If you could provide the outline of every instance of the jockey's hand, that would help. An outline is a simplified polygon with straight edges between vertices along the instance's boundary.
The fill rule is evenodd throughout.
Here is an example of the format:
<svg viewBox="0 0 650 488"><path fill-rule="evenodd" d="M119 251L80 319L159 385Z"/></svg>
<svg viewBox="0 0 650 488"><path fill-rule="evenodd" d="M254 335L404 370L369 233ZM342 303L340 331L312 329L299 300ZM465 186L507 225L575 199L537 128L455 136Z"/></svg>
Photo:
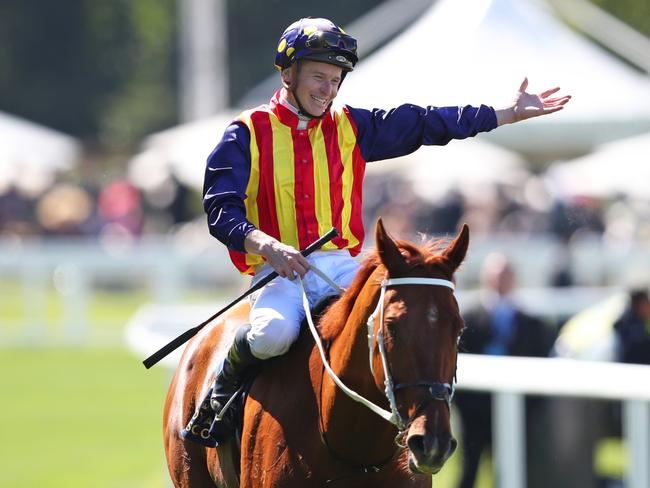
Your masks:
<svg viewBox="0 0 650 488"><path fill-rule="evenodd" d="M310 268L309 264L306 258L297 250L291 246L285 244L259 230L254 230L247 235L245 241L245 247L248 252L263 256L279 276L293 280L299 275L302 279Z"/></svg>
<svg viewBox="0 0 650 488"><path fill-rule="evenodd" d="M571 95L553 96L561 89L557 87L545 91L539 94L534 94L526 92L528 85L528 80L526 77L519 88L512 105L505 108L496 110L497 120L498 125L513 123L535 117L550 114L562 110L565 104L571 100Z"/></svg>

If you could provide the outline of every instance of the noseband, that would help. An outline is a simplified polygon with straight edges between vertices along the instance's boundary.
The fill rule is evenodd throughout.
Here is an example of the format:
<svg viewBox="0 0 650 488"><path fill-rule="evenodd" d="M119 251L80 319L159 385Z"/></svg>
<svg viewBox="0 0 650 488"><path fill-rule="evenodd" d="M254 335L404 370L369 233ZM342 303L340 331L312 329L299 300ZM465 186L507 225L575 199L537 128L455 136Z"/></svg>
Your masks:
<svg viewBox="0 0 650 488"><path fill-rule="evenodd" d="M384 372L385 384L385 394L390 406L390 412L371 402L346 386L333 371L328 363L319 335L314 325L309 309L309 303L300 278L298 280L303 293L303 302L309 327L321 355L324 367L337 386L352 399L364 405L372 411L397 427L399 432L397 439L401 438L417 414L432 401L444 401L449 407L454 391L454 387L448 383L437 382L422 380L411 383L402 383L394 385L390 371L385 345L383 332L384 314L384 300L386 288L390 286L409 285L419 285L442 286L449 288L453 291L455 287L451 281L437 278L427 278L414 277L410 278L397 278L385 280L381 283L381 290L377 306L368 319L368 340L370 364L370 369L374 377L373 354L374 322L378 312L380 317L380 324L377 335L377 342ZM398 410L395 398L395 391L416 387L427 388L428 399L418 405L412 416L405 420Z"/></svg>

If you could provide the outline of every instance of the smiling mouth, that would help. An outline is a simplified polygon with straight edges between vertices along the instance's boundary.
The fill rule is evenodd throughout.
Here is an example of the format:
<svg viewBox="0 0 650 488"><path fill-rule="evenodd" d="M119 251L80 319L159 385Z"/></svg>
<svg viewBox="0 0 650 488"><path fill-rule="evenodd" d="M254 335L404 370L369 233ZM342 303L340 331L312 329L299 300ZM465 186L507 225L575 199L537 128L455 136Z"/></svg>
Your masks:
<svg viewBox="0 0 650 488"><path fill-rule="evenodd" d="M325 106L327 101L326 99L321 99L312 95L311 94L311 99L320 105Z"/></svg>

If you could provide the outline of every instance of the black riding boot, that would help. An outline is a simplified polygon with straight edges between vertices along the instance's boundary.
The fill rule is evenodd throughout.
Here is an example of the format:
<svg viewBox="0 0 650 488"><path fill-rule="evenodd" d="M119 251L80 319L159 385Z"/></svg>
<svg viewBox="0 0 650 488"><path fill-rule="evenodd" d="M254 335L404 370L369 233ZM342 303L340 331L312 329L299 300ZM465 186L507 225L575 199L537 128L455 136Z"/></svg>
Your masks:
<svg viewBox="0 0 650 488"><path fill-rule="evenodd" d="M211 432L218 441L231 436L234 430L233 419L231 407L221 416L223 408L242 385L243 381L253 366L257 365L262 361L254 356L251 351L246 336L251 327L250 325L245 325L238 330L224 361L221 371L217 373L213 390L210 399L210 403L217 416L223 417L213 424Z"/></svg>

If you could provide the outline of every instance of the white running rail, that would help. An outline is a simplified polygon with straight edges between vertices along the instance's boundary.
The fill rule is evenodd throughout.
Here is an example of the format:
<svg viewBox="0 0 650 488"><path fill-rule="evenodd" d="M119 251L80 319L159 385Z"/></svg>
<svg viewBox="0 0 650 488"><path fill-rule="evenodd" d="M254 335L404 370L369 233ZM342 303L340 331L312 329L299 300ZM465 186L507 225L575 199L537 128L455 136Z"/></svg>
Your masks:
<svg viewBox="0 0 650 488"><path fill-rule="evenodd" d="M555 358L529 358L459 354L457 389L491 391L495 396L493 419L495 438L495 468L499 474L500 488L520 488L526 486L524 400L526 394L534 395L580 397L623 401L623 431L627 441L630 455L626 477L626 488L646 488L650 486L650 410L650 366Z"/></svg>

